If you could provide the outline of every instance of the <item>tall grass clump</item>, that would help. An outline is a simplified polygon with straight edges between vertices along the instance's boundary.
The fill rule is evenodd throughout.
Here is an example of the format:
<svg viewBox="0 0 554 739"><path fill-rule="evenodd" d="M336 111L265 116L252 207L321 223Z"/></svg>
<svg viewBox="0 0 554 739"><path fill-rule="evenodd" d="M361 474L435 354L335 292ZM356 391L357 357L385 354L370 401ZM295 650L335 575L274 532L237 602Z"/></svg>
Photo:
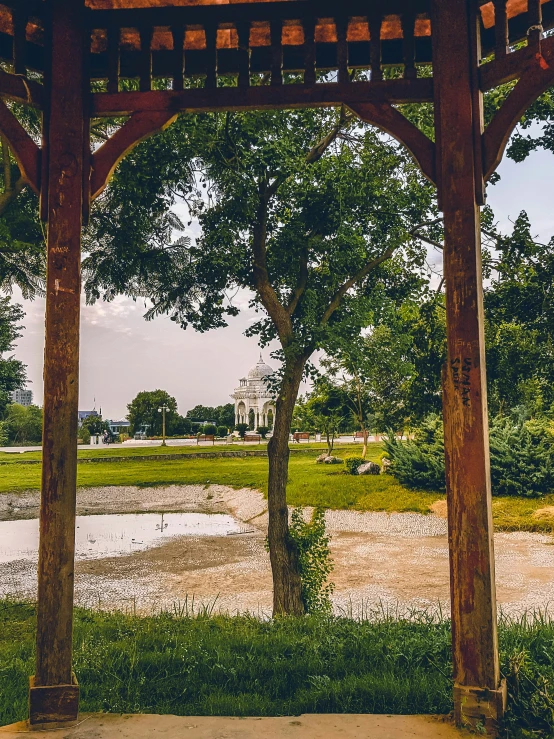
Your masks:
<svg viewBox="0 0 554 739"><path fill-rule="evenodd" d="M264 621L248 616L213 616L208 609L193 617L180 610L149 617L76 609L73 664L81 687L82 712L167 713L182 715L277 716L307 713L357 713L446 714L452 710L451 634L449 621L428 612L413 612L405 618L384 612L367 614L365 619L323 616L287 617ZM514 618L500 617L499 628L502 676L508 680L509 705L502 731L506 739L550 739L554 734L554 624L543 612ZM35 609L31 604L0 601L0 726L26 717L28 676L34 672Z"/></svg>

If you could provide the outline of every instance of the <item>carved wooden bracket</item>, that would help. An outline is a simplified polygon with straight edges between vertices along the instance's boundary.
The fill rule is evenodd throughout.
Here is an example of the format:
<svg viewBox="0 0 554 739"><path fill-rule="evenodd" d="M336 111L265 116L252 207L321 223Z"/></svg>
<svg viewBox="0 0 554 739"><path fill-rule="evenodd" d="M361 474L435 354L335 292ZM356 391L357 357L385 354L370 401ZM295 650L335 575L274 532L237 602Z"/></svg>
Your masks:
<svg viewBox="0 0 554 739"><path fill-rule="evenodd" d="M0 130L5 137L18 164L22 177L38 195L40 188L41 150L2 100L0 100Z"/></svg>
<svg viewBox="0 0 554 739"><path fill-rule="evenodd" d="M554 83L554 36L543 40L541 44L541 51L530 60L527 67L501 107L496 113L483 134L483 150L484 172L485 179L488 180L499 164L511 134L529 106L550 86Z"/></svg>
<svg viewBox="0 0 554 739"><path fill-rule="evenodd" d="M119 162L141 141L153 134L164 130L176 120L177 114L170 112L163 112L142 111L133 114L123 126L92 155L91 198L93 200L101 194L107 185Z"/></svg>
<svg viewBox="0 0 554 739"><path fill-rule="evenodd" d="M433 184L437 185L436 170L436 156L435 145L430 139L395 108L390 103L384 102L377 103L365 102L348 105L350 109L363 121L375 125L392 136L408 149L424 175Z"/></svg>

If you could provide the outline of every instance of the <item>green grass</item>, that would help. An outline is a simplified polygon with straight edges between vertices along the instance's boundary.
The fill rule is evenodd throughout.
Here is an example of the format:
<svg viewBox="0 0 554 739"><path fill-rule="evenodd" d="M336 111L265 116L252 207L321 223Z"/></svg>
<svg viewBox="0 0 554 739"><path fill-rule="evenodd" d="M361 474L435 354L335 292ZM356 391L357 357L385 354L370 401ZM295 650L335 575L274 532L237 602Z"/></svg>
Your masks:
<svg viewBox="0 0 554 739"><path fill-rule="evenodd" d="M305 445L290 455L288 498L290 505L321 506L327 508L375 511L428 513L431 505L445 497L440 494L407 489L389 475L371 476L347 476L342 465L316 465L315 458L322 445ZM167 449L158 448L150 449L125 449L125 456L141 456L157 451L159 459L140 461L123 461L78 465L78 483L79 487L132 485L147 486L178 484L221 484L236 488L249 487L267 492L268 465L266 457L226 458L187 458L187 451L183 450L183 459L164 459ZM493 502L493 519L497 530L519 530L550 532L554 531L554 518L538 519L533 514L537 509L554 505L554 494L534 499L510 497L494 497ZM0 466L0 493L40 489L40 465L27 465L14 463ZM335 451L341 457L360 452L360 445L341 445ZM380 443L369 444L368 459L377 461L382 451ZM87 451L80 454L121 456L119 450Z"/></svg>
<svg viewBox="0 0 554 739"><path fill-rule="evenodd" d="M77 609L74 636L74 667L81 687L82 711L170 713L180 715L295 715L308 712L331 713L448 713L451 709L452 682L449 621L435 621L422 612L409 620L396 620L385 615L371 620L288 618L265 622L249 617L161 615L147 618ZM510 737L552 737L554 723L549 695L553 682L554 625L543 618L532 617L516 622L500 622L501 665L512 695L506 723ZM33 672L35 614L32 605L0 600L0 725L22 719L26 716L28 676Z"/></svg>

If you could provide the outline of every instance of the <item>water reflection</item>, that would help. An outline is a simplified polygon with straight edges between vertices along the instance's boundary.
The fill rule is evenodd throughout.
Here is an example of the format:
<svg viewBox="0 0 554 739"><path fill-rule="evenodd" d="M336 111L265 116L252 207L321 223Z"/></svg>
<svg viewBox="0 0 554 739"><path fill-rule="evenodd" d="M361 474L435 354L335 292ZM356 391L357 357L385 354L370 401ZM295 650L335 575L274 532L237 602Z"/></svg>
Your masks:
<svg viewBox="0 0 554 739"><path fill-rule="evenodd" d="M146 513L142 514L122 514L78 516L76 520L76 559L98 559L106 557L123 555L144 550L162 544L169 539L181 536L224 536L243 533L249 530L229 515L221 514L181 513L165 513L159 514ZM25 559L36 559L38 550L39 528L38 519L0 522L0 564Z"/></svg>

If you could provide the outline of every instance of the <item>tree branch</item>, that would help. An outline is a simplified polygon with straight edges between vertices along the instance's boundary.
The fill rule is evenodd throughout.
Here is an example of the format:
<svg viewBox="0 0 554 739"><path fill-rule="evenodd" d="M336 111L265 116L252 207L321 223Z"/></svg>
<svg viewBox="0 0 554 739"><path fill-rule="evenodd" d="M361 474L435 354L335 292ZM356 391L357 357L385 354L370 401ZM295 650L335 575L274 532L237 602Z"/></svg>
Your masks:
<svg viewBox="0 0 554 739"><path fill-rule="evenodd" d="M261 301L277 330L282 346L285 347L289 344L292 337L292 325L288 311L282 305L270 281L267 266L267 253L266 248L267 228L268 192L267 181L259 182L259 202L256 219L253 228L253 237L252 241L253 253L253 281Z"/></svg>
<svg viewBox="0 0 554 739"><path fill-rule="evenodd" d="M307 247L304 247L300 259L300 270L297 284L287 308L287 312L289 316L293 315L297 307L300 300L306 289L309 275L308 264L308 251Z"/></svg>
<svg viewBox="0 0 554 739"><path fill-rule="evenodd" d="M322 318L321 325L325 325L329 320L339 306L342 299L347 292L357 283L366 277L372 270L391 257L397 247L392 246L380 256L374 259L368 263L355 275L343 284L336 292Z"/></svg>
<svg viewBox="0 0 554 739"><path fill-rule="evenodd" d="M352 114L348 114L343 104L339 120L327 135L316 144L305 156L305 163L308 165L314 164L321 159L325 152L337 138L343 128L348 125L354 120L356 120L356 116ZM275 176L275 178L268 188L268 197L272 197L278 190L281 185L287 180L290 175L281 174Z"/></svg>

